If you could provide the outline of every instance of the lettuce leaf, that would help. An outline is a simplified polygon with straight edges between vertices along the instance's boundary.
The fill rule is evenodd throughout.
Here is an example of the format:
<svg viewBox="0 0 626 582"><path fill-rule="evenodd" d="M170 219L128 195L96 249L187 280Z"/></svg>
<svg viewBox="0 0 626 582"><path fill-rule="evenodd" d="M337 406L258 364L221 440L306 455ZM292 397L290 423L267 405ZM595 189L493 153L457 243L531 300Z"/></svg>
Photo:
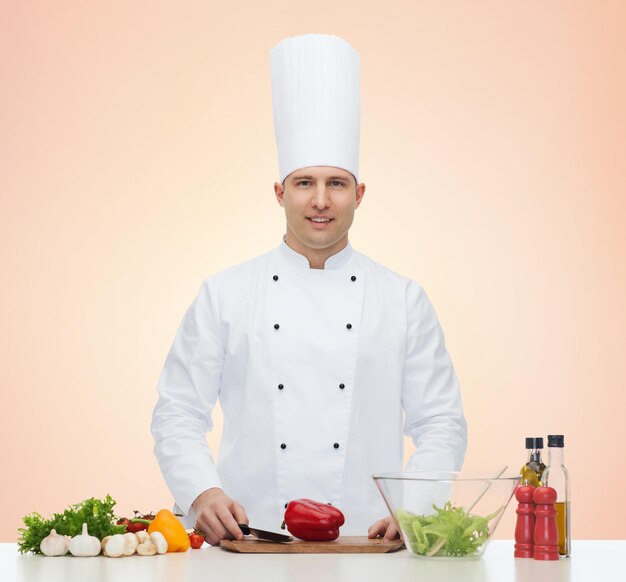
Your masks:
<svg viewBox="0 0 626 582"><path fill-rule="evenodd" d="M431 515L416 515L401 509L396 512L396 517L404 536L405 541L416 554L430 556L469 556L477 553L480 546L487 541L489 534L489 522L497 516L503 508L485 517L469 514L461 507L452 506L451 502L447 502L442 508L432 505L436 513Z"/></svg>

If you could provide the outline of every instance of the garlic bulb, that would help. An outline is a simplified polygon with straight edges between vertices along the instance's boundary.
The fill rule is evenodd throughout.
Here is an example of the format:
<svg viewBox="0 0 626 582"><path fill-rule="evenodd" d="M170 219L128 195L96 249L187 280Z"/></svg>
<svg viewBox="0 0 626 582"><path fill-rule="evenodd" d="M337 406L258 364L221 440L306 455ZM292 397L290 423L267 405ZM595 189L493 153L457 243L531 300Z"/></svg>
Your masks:
<svg viewBox="0 0 626 582"><path fill-rule="evenodd" d="M69 543L69 550L72 555L79 557L97 556L100 552L101 548L100 540L96 537L88 534L87 524L83 522L82 533L72 538Z"/></svg>
<svg viewBox="0 0 626 582"><path fill-rule="evenodd" d="M40 549L45 556L61 556L67 554L68 550L68 542L65 536L57 534L56 530L52 529L49 535L42 540L40 544Z"/></svg>

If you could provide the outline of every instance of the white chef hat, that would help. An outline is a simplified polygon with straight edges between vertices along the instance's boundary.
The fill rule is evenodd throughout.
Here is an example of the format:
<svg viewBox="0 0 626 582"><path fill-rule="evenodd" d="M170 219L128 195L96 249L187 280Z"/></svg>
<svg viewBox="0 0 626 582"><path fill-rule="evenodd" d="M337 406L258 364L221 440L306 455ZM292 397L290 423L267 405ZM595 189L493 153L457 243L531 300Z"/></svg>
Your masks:
<svg viewBox="0 0 626 582"><path fill-rule="evenodd" d="M273 47L269 53L272 83L272 94L275 131L279 163L280 181L297 169L312 166L332 166L344 169L352 173L358 181L359 144L360 132L360 56L348 42L337 36L325 34L307 34L300 36L288 37Z"/></svg>

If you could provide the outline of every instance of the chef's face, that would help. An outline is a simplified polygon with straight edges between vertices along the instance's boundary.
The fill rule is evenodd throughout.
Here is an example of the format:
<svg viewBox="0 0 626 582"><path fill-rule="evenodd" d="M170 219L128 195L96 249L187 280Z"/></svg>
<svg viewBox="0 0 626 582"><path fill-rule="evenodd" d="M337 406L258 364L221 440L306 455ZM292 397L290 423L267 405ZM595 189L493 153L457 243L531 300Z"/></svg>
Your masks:
<svg viewBox="0 0 626 582"><path fill-rule="evenodd" d="M275 183L274 188L278 203L285 209L288 241L299 250L314 249L318 251L327 250L337 252L348 243L348 232L352 224L355 210L360 204L365 191L365 183L357 184L353 174L340 168L328 166L316 166L303 168L293 172L285 178L283 184Z"/></svg>

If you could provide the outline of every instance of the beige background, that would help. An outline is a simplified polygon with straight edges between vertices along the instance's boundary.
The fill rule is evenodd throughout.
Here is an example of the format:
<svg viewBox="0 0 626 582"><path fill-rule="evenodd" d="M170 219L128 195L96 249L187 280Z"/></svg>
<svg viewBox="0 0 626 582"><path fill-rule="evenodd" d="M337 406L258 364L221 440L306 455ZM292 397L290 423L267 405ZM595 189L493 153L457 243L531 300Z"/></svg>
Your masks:
<svg viewBox="0 0 626 582"><path fill-rule="evenodd" d="M461 383L470 433L466 467L491 470L507 462L516 471L524 460L523 437L558 432L566 434L567 462L573 476L573 535L577 538L626 538L623 498L625 436L623 362L626 322L626 242L623 227L625 212L626 91L625 6L624 2L541 1L293 2L4 2L0 22L0 272L1 503L0 541L14 541L21 516L34 510L46 514L91 496L114 495L120 513L158 509L172 503L153 455L149 426L158 376L179 322L206 276L277 246L285 223L271 190L278 173L274 144L268 50L285 36L315 32L341 34L362 57L362 129L361 174L368 190L350 235L353 247L424 285L437 310ZM515 515L511 504L498 534L511 539ZM207 437L217 455L219 431Z"/></svg>

